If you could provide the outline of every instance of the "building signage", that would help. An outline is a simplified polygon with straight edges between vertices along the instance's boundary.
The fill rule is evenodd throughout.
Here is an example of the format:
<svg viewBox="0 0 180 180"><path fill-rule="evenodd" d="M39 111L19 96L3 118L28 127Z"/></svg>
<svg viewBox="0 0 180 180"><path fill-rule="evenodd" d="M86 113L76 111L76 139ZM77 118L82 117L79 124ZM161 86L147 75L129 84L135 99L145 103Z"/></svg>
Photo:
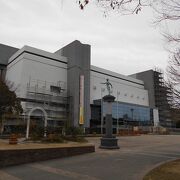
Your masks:
<svg viewBox="0 0 180 180"><path fill-rule="evenodd" d="M79 119L79 123L80 125L84 124L84 75L80 75L80 97L79 95L80 99L79 103L80 101Z"/></svg>

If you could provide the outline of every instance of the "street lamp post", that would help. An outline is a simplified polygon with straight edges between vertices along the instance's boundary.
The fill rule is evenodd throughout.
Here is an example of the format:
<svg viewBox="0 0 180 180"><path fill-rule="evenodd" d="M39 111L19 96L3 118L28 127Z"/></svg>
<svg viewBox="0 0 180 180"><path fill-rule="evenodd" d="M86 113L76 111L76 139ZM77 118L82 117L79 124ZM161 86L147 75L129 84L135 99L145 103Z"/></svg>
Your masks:
<svg viewBox="0 0 180 180"><path fill-rule="evenodd" d="M116 134L118 134L119 127L118 114L118 104L119 106L118 98L120 94L119 90L118 92L117 90L117 121L116 130Z"/></svg>
<svg viewBox="0 0 180 180"><path fill-rule="evenodd" d="M101 88L101 134L103 134L103 92L106 90L103 88Z"/></svg>
<svg viewBox="0 0 180 180"><path fill-rule="evenodd" d="M134 116L133 118L134 109L133 108L131 109L132 115L132 125L134 122Z"/></svg>
<svg viewBox="0 0 180 180"><path fill-rule="evenodd" d="M132 115L132 122L133 120L133 115L134 109L133 108L131 109Z"/></svg>
<svg viewBox="0 0 180 180"><path fill-rule="evenodd" d="M132 124L134 120L134 109L132 107L131 111L132 115Z"/></svg>

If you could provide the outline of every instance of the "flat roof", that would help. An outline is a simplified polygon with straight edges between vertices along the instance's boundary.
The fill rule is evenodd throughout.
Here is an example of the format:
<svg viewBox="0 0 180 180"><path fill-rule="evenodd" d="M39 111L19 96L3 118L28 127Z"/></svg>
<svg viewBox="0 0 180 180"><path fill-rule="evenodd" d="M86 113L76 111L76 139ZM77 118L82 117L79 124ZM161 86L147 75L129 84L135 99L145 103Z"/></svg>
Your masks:
<svg viewBox="0 0 180 180"><path fill-rule="evenodd" d="M25 45L25 46L13 54L9 59L8 64L9 64L15 60L17 58L24 53L27 53L38 56L52 60L61 62L67 64L67 57L62 56L56 53L53 53L49 52L36 48ZM141 80L128 76L123 75L109 70L97 67L93 65L91 65L91 69L90 70L94 72L99 73L116 78L133 83L139 84L140 85L144 85L144 82Z"/></svg>
<svg viewBox="0 0 180 180"><path fill-rule="evenodd" d="M127 76L117 73L112 71L97 67L93 65L91 65L91 71L103 74L109 76L117 78L123 80L138 84L143 85L144 85L144 82L141 80Z"/></svg>
<svg viewBox="0 0 180 180"><path fill-rule="evenodd" d="M10 58L8 62L9 65L12 62L18 57L24 53L27 53L38 56L52 60L61 62L67 64L67 58L63 56L53 53L38 49L33 47L27 46L25 45L24 47L19 50L13 55Z"/></svg>

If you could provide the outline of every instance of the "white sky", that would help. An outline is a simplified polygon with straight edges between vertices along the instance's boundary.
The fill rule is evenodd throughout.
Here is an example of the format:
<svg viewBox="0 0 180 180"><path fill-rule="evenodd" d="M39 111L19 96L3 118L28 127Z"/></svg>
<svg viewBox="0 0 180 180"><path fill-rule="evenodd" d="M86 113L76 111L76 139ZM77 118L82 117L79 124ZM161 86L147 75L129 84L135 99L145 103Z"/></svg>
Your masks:
<svg viewBox="0 0 180 180"><path fill-rule="evenodd" d="M168 58L168 54L164 48L165 43L159 29L152 26L153 19L153 15L150 9L145 8L138 15L124 16L114 15L116 16L103 17L103 13L93 4L89 4L84 11L80 10L75 0L0 0L0 43L20 48L25 45L31 46L48 51L53 52L59 49L65 45L75 40L79 40L83 43L90 44L92 53L91 64L97 66L117 72L126 75L154 68L156 66L165 70Z"/></svg>

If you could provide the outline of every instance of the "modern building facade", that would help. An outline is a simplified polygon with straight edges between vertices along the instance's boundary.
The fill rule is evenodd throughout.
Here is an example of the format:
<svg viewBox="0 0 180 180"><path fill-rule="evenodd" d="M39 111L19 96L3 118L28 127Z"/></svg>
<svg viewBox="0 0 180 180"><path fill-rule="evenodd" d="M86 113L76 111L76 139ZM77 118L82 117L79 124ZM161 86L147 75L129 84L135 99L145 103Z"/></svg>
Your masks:
<svg viewBox="0 0 180 180"><path fill-rule="evenodd" d="M108 93L103 83L108 79L111 83L113 87L112 91L112 95L116 97L113 107L113 124L114 128L129 124L134 126L141 125L158 125L159 118L158 109L160 107L155 105L155 91L154 84L144 75L137 74L130 76L126 76L91 65L91 45L83 44L76 40L68 45L53 53L48 52L27 46L25 46L21 49L6 46L6 50L2 49L6 45L0 45L0 62L6 70L6 80L13 82L17 90L16 91L17 96L21 99L22 106L24 110L22 116L24 124L29 115L33 118L40 119L44 116L43 112L47 112L48 125L61 126L67 122L74 126L81 126L87 129L101 129L104 122L106 107L101 98ZM6 53L6 57L4 61L5 55Z"/></svg>
<svg viewBox="0 0 180 180"><path fill-rule="evenodd" d="M149 106L154 109L155 108L157 108L159 112L159 119L160 125L165 126L169 126L170 118L171 120L170 111L170 106L168 102L168 95L169 93L167 88L164 83L163 73L159 70L158 69L154 71L152 70L150 70L138 73L132 75L130 76L144 81L144 88L148 90L149 102Z"/></svg>

